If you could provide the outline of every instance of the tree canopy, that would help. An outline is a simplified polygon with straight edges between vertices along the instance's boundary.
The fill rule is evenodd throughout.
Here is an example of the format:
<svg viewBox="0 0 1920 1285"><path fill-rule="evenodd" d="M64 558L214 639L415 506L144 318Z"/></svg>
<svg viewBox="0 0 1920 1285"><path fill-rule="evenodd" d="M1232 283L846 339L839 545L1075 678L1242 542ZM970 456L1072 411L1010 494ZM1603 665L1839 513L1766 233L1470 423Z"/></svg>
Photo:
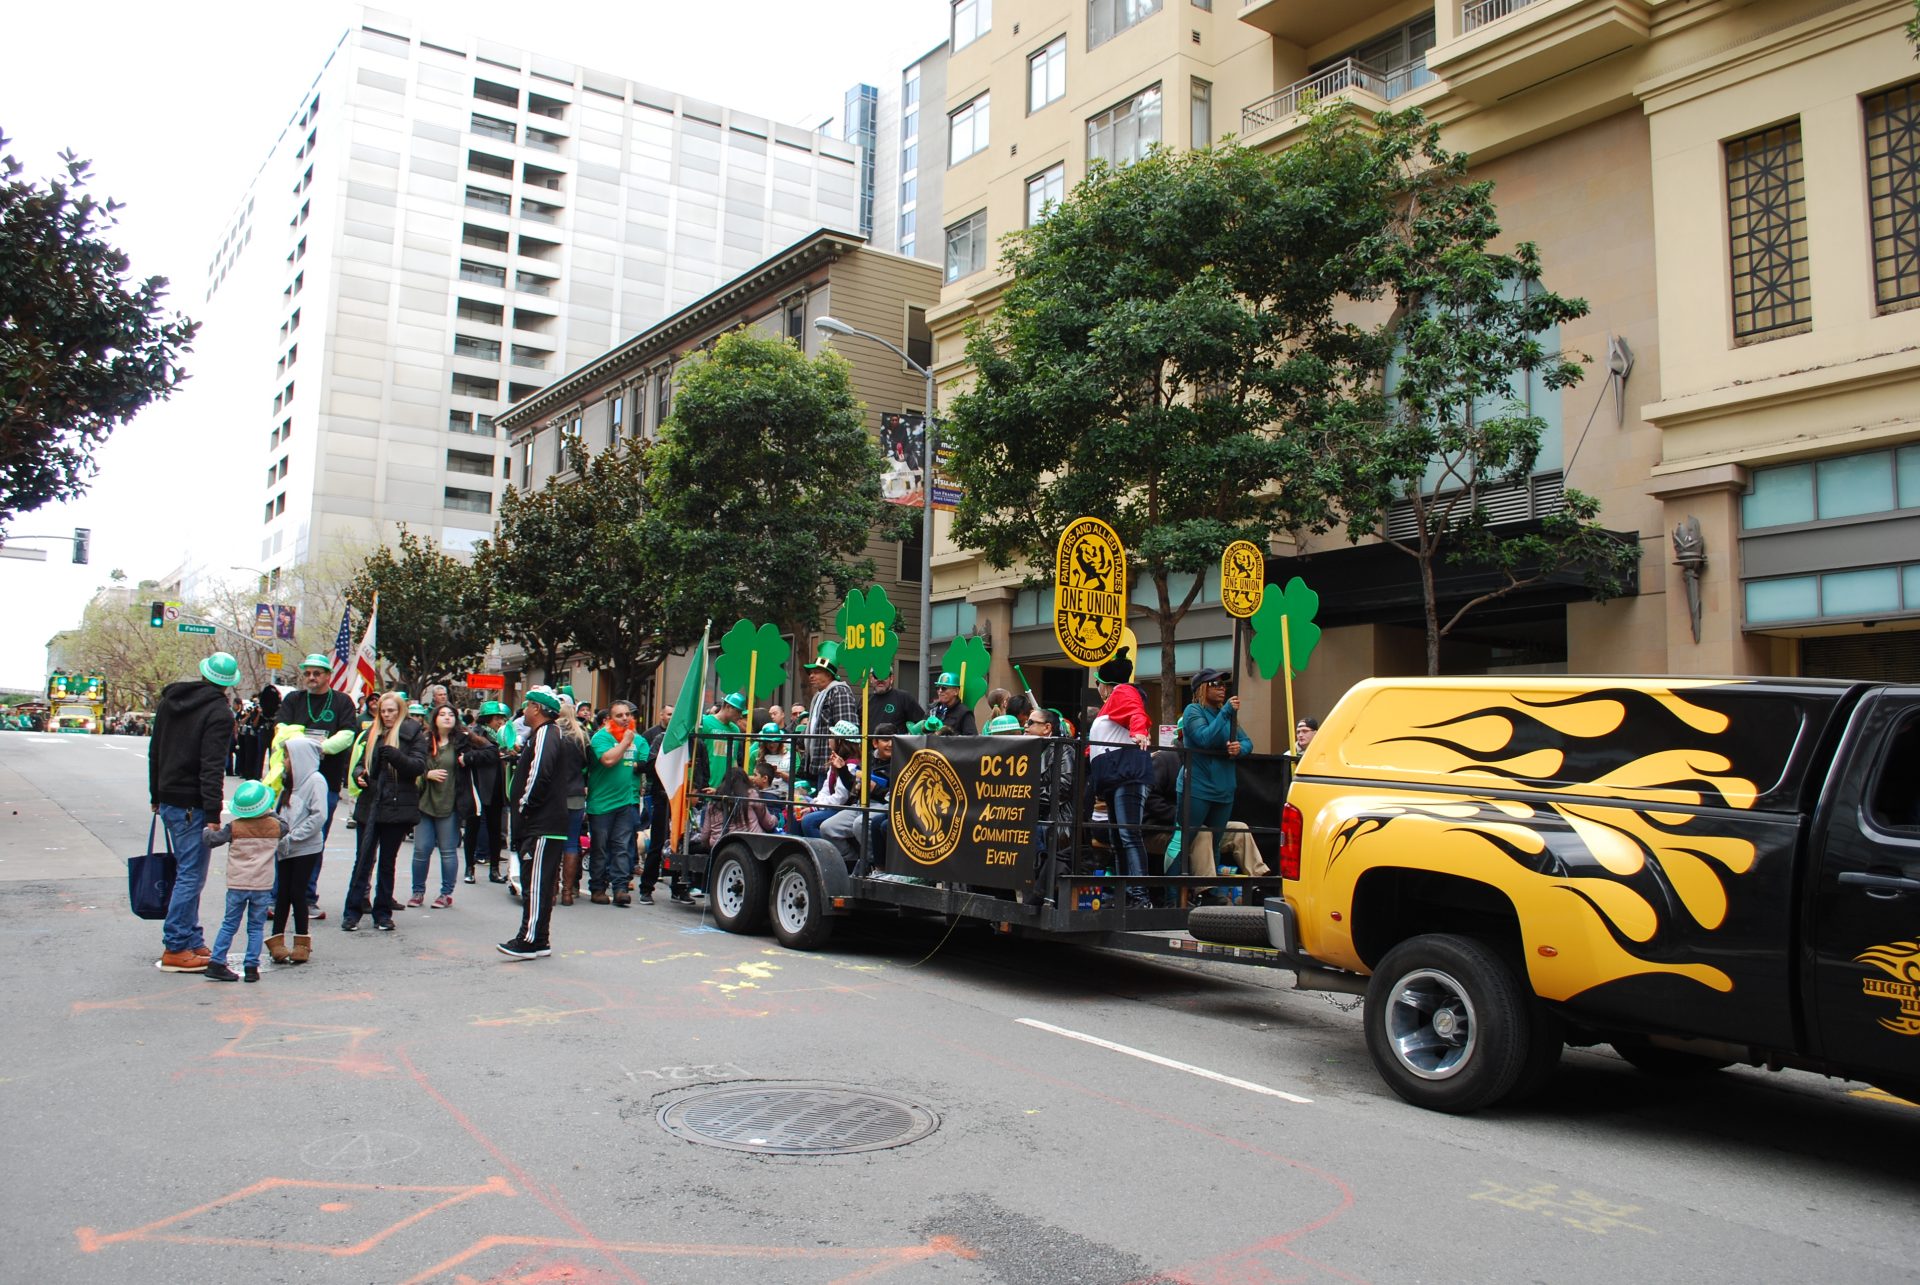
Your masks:
<svg viewBox="0 0 1920 1285"><path fill-rule="evenodd" d="M398 670L406 690L417 693L432 682L459 681L486 653L494 637L494 623L485 580L474 568L440 550L402 525L396 547L383 545L372 551L349 579L344 596L361 621L372 611L375 593L380 596L376 641L379 656Z"/></svg>
<svg viewBox="0 0 1920 1285"><path fill-rule="evenodd" d="M1561 508L1530 527L1494 526L1486 501L1490 489L1523 484L1535 469L1548 423L1525 399L1528 386L1551 397L1582 379L1583 367L1547 342L1560 325L1587 315L1585 300L1565 298L1544 287L1538 247L1525 241L1504 252L1490 249L1502 233L1490 182L1468 180L1467 156L1441 148L1438 129L1411 112L1380 118L1375 144L1382 182L1393 195L1391 218L1356 259L1355 296L1390 301L1393 310L1375 333L1382 370L1373 384L1334 406L1319 423L1310 477L1331 500L1353 541L1376 535L1415 560L1422 589L1429 673L1439 673L1441 640L1473 609L1564 572L1578 574L1600 601L1626 591L1640 552L1598 525L1599 501L1568 488ZM1471 565L1496 572L1494 586L1441 608L1435 570L1442 562ZM1397 535L1388 516L1402 508L1411 531Z"/></svg>
<svg viewBox="0 0 1920 1285"><path fill-rule="evenodd" d="M186 376L180 362L198 327L179 313L162 316L165 277L131 282L129 257L105 239L120 206L85 194L90 165L69 151L60 154L65 176L40 183L20 177L25 166L10 154L0 155L0 528L21 513L82 494L96 468L94 453L113 431L154 400L167 398ZM0 134L0 152L9 142Z"/></svg>
<svg viewBox="0 0 1920 1285"><path fill-rule="evenodd" d="M873 577L873 564L860 555L888 511L879 487L884 463L850 383L848 362L830 351L809 359L791 342L742 330L729 334L679 367L671 413L646 467L646 539L663 564L660 611L676 633L689 625L697 637L702 621L747 618L802 634L819 626L823 607Z"/></svg>
<svg viewBox="0 0 1920 1285"><path fill-rule="evenodd" d="M1044 565L1062 529L1083 513L1107 520L1127 546L1161 635L1162 722L1174 721L1174 632L1227 543L1243 537L1265 546L1273 531L1326 520L1325 497L1303 483L1309 442L1292 428L1324 418L1364 378L1377 351L1367 330L1335 310L1354 279L1356 255L1385 224L1391 194L1369 137L1317 117L1299 144L1272 156L1231 146L1179 154L1158 150L1123 170L1095 166L1084 182L1036 226L1008 240L1004 261L1013 276L994 313L972 331L966 348L978 380L950 406L944 429L965 494L955 518L954 542L979 548L993 566ZM1176 592L1180 572L1192 581Z"/></svg>

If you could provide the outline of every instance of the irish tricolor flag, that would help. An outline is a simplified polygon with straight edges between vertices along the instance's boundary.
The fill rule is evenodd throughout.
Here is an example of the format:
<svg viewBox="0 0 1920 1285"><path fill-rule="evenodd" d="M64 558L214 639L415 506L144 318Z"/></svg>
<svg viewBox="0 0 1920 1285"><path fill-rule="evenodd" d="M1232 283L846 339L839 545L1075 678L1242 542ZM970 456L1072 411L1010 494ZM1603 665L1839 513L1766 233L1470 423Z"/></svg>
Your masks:
<svg viewBox="0 0 1920 1285"><path fill-rule="evenodd" d="M662 737L656 771L671 804L670 844L677 847L684 832L688 808L686 785L696 730L700 727L711 629L710 621L698 647L691 655L689 667L673 712Z"/></svg>

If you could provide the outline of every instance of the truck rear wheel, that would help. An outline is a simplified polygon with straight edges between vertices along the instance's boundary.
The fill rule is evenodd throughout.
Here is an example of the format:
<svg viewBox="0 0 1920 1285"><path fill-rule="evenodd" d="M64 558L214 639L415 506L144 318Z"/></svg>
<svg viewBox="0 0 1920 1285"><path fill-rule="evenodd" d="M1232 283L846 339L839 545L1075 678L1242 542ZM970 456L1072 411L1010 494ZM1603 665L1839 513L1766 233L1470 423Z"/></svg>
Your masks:
<svg viewBox="0 0 1920 1285"><path fill-rule="evenodd" d="M738 844L724 847L714 861L708 876L707 888L710 908L718 927L737 934L752 934L764 930L768 913L766 866Z"/></svg>
<svg viewBox="0 0 1920 1285"><path fill-rule="evenodd" d="M1368 988L1364 1022L1368 1049L1375 1068L1393 1091L1413 1106L1450 1113L1469 1113L1508 1097L1537 1058L1532 997L1511 968L1492 948L1471 938L1428 933L1394 946L1375 970Z"/></svg>
<svg viewBox="0 0 1920 1285"><path fill-rule="evenodd" d="M818 874L808 857L790 853L778 862L773 875L770 904L773 932L782 945L795 950L813 950L824 944L831 932L831 921L827 918L824 894Z"/></svg>

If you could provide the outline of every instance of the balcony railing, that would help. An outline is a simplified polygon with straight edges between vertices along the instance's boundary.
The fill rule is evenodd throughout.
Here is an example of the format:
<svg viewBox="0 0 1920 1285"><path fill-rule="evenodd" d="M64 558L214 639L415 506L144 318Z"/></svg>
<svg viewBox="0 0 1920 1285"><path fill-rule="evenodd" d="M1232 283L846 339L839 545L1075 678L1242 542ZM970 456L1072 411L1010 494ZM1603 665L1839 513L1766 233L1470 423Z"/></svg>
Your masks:
<svg viewBox="0 0 1920 1285"><path fill-rule="evenodd" d="M1349 89L1362 89L1385 101L1389 101L1433 80L1422 58L1389 72L1382 72L1356 59L1348 58L1322 69L1243 109L1242 134L1252 133L1310 108L1314 103Z"/></svg>
<svg viewBox="0 0 1920 1285"><path fill-rule="evenodd" d="M557 224L560 207L529 201L523 199L521 203L521 215L524 219L549 224Z"/></svg>
<svg viewBox="0 0 1920 1285"><path fill-rule="evenodd" d="M462 262L458 274L460 281L497 286L505 286L505 269L470 264Z"/></svg>
<svg viewBox="0 0 1920 1285"><path fill-rule="evenodd" d="M497 342L455 337L453 351L456 356L485 361L498 361L501 354L501 345Z"/></svg>
<svg viewBox="0 0 1920 1285"><path fill-rule="evenodd" d="M550 296L552 280L524 274L517 274L514 288L518 292L543 296Z"/></svg>
<svg viewBox="0 0 1920 1285"><path fill-rule="evenodd" d="M470 117L470 132L483 136L510 142L516 141L518 132L517 125L476 114Z"/></svg>
<svg viewBox="0 0 1920 1285"><path fill-rule="evenodd" d="M505 214L509 212L511 201L508 196L469 187L465 191L465 204L469 207Z"/></svg>
<svg viewBox="0 0 1920 1285"><path fill-rule="evenodd" d="M546 370L548 366L546 355L515 348L512 353L510 360L513 366L541 370Z"/></svg>
<svg viewBox="0 0 1920 1285"><path fill-rule="evenodd" d="M1461 32L1470 32L1504 17L1535 2L1535 0L1475 0L1462 9Z"/></svg>

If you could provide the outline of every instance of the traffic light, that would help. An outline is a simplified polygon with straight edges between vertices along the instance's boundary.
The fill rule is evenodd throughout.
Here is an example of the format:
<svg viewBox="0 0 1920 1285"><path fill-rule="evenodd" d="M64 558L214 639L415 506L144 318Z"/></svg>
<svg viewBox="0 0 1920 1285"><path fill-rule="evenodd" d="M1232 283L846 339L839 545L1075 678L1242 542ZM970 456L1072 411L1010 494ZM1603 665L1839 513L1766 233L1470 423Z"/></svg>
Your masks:
<svg viewBox="0 0 1920 1285"><path fill-rule="evenodd" d="M90 547L90 528L74 528L72 562L76 564L85 564L89 563Z"/></svg>
<svg viewBox="0 0 1920 1285"><path fill-rule="evenodd" d="M150 602L150 613L149 626L155 628L163 628L165 624L165 603L161 601Z"/></svg>

